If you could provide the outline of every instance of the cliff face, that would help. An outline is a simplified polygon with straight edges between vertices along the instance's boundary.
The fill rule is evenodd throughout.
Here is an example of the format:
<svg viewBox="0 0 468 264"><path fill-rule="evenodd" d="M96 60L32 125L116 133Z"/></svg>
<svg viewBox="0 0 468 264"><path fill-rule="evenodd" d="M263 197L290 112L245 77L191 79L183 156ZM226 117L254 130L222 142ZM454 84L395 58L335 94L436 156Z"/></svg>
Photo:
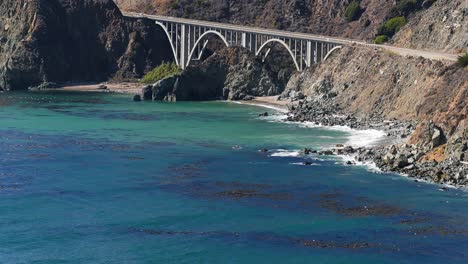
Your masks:
<svg viewBox="0 0 468 264"><path fill-rule="evenodd" d="M420 49L429 49L451 51L459 52L468 51L468 1L464 0L438 0L428 9L422 12L417 13L414 18L409 21L408 25L403 28L395 37L395 44L397 45Z"/></svg>
<svg viewBox="0 0 468 264"><path fill-rule="evenodd" d="M345 112L364 118L380 117L388 119L413 120L432 120L442 127L445 133L450 136L456 131L461 121L467 119L468 109L468 70L421 58L407 58L377 49L367 49L346 47L333 56L326 62L318 65L308 71L294 75L288 84L287 89L302 91L305 95L315 99L322 98ZM325 96L330 94L334 96Z"/></svg>
<svg viewBox="0 0 468 264"><path fill-rule="evenodd" d="M280 94L284 89L284 83L281 78L282 75L288 75L288 73L282 72L278 73L270 69L258 58L253 55L246 49L234 47L235 48L226 48L213 54L204 61L197 65L190 66L180 74L163 80L151 86L145 87L144 98L147 99L170 101L186 101L217 100L221 99L228 100L244 100L256 96L268 96Z"/></svg>
<svg viewBox="0 0 468 264"><path fill-rule="evenodd" d="M48 1L38 0L5 0L0 3L0 87L4 90L15 90L22 89L45 82L88 81L98 81L105 80L111 77L124 78L133 78L141 76L144 72L158 64L163 60L171 60L170 49L163 33L149 22L124 19L114 2L110 0L52 0Z"/></svg>

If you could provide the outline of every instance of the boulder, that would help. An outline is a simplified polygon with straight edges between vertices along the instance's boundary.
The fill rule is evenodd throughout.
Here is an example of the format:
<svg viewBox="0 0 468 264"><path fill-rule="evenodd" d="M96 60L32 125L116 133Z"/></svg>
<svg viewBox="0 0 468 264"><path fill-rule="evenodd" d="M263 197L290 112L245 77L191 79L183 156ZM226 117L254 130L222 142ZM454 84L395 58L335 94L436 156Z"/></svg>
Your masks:
<svg viewBox="0 0 468 264"><path fill-rule="evenodd" d="M152 100L157 101L155 100L162 101L170 101L177 100L177 98L173 96L172 96L175 92L174 86L178 77L176 76L172 76L165 79L159 81L152 86Z"/></svg>
<svg viewBox="0 0 468 264"><path fill-rule="evenodd" d="M142 88L142 90L141 95L142 93L143 99L144 100L152 100L153 93L152 89L153 87L152 85L148 85Z"/></svg>
<svg viewBox="0 0 468 264"><path fill-rule="evenodd" d="M141 95L139 94L137 94L133 96L133 101L138 102L138 101L142 101Z"/></svg>
<svg viewBox="0 0 468 264"><path fill-rule="evenodd" d="M401 169L409 165L409 164L408 160L406 156L402 154L400 154L400 156L399 154L395 160L394 165L394 166L400 169Z"/></svg>
<svg viewBox="0 0 468 264"><path fill-rule="evenodd" d="M432 146L432 148L436 148L445 143L443 139L443 135L440 129L434 127L431 140Z"/></svg>

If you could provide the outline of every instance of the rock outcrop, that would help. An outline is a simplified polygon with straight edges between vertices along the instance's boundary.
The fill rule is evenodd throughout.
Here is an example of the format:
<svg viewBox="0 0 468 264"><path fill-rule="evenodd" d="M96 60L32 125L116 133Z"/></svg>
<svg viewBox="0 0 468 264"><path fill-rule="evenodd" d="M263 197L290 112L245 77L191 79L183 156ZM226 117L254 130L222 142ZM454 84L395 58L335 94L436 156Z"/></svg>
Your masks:
<svg viewBox="0 0 468 264"><path fill-rule="evenodd" d="M164 60L171 60L171 52L163 32L148 21L127 19L122 16L120 11L112 0L52 0L48 1L34 0L2 0L0 4L0 89L7 90L20 90L46 82L62 83L67 82L101 81L112 77L121 78L135 78L140 76L157 65Z"/></svg>
<svg viewBox="0 0 468 264"><path fill-rule="evenodd" d="M189 67L180 74L160 81L153 85L148 86L143 89L144 98L147 99L167 101L186 101L217 100L221 99L228 100L245 100L257 96L267 96L280 94L283 90L284 86L279 79L278 74L267 69L262 62L247 50L240 48L227 48L213 54L209 58L197 65Z"/></svg>
<svg viewBox="0 0 468 264"><path fill-rule="evenodd" d="M359 151L359 161L372 159L383 170L405 173L411 176L442 183L467 184L468 166L466 162L468 135L468 70L449 64L445 64L421 58L406 58L376 49L358 50L350 46L337 53L326 62L292 77L282 97L290 97L299 94L306 99L294 98L299 101L291 107L291 121L312 121L328 125L346 125L357 128L374 128L388 130L395 129L399 138L409 138L406 144L398 144L371 151L373 155L367 154L367 150Z"/></svg>
<svg viewBox="0 0 468 264"><path fill-rule="evenodd" d="M468 51L468 1L464 0L438 0L428 9L417 13L409 22L395 37L394 44L407 47L419 49L423 49L442 50L450 52L457 52Z"/></svg>
<svg viewBox="0 0 468 264"><path fill-rule="evenodd" d="M377 118L407 120L433 120L448 136L452 135L462 120L466 120L468 108L468 77L467 70L453 65L421 58L407 58L378 49L346 47L338 52L325 63L320 64L302 73L295 74L286 87L286 91L300 91L311 101L318 101L344 113L352 114L359 118Z"/></svg>

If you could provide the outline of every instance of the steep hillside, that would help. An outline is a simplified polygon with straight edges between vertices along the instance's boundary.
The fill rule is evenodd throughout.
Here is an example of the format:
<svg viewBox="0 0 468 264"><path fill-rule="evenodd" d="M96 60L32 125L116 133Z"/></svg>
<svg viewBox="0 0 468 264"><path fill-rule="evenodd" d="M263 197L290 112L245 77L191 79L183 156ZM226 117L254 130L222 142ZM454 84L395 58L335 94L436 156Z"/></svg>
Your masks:
<svg viewBox="0 0 468 264"><path fill-rule="evenodd" d="M468 51L468 1L464 0L438 0L427 10L423 12L418 12L400 32L395 37L395 44L397 45L420 49L429 49L451 51L459 52L464 51Z"/></svg>
<svg viewBox="0 0 468 264"><path fill-rule="evenodd" d="M382 117L388 119L411 120L433 120L444 129L447 135L451 135L456 129L461 121L467 119L468 109L468 75L466 69L421 58L407 58L377 49L366 48L368 49L346 47L330 58L330 60L302 73L294 75L288 84L287 89L302 91L305 95L314 98L322 98L323 94L334 94L331 98L326 100L346 113L353 114L362 118Z"/></svg>
<svg viewBox="0 0 468 264"><path fill-rule="evenodd" d="M125 10L149 13L156 13L166 15L222 22L313 33L365 40L372 42L379 33L381 26L392 17L404 17L408 24L402 23L403 28L401 33L394 38L397 45L407 47L412 47L426 49L441 49L452 52L457 52L467 48L466 32L468 27L467 14L468 2L464 0L364 0L357 1L349 0L253 0L249 1L227 0L223 1L213 0L194 1L190 0L114 0ZM352 1L358 3L360 8L350 17L345 14Z"/></svg>
<svg viewBox="0 0 468 264"><path fill-rule="evenodd" d="M171 59L168 45L159 29L144 21L124 19L113 0L52 0L48 1L34 0L5 0L0 2L0 79L0 89L7 90L25 89L29 86L37 85L43 82L94 81L105 80L112 77L123 78L133 78L138 77L162 61Z"/></svg>
<svg viewBox="0 0 468 264"><path fill-rule="evenodd" d="M230 23L298 31L366 39L373 39L379 26L384 20L392 6L391 1L375 0L361 0L361 7L366 10L357 21L348 22L344 14L346 8L352 0L265 0L242 1L234 0L227 0L223 1L213 0L196 1L188 0L115 0L125 10L144 12L152 9L152 13Z"/></svg>

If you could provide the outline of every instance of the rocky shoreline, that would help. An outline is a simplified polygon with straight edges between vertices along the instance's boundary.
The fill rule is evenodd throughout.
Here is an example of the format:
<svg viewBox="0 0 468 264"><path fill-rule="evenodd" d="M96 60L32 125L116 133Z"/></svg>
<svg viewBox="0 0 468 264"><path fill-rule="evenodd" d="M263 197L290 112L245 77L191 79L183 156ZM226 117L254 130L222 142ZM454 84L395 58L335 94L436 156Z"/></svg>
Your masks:
<svg viewBox="0 0 468 264"><path fill-rule="evenodd" d="M283 121L296 122L311 122L317 125L325 126L345 126L358 130L364 130L371 129L384 131L388 140L384 140L385 144L377 144L376 146L360 147L347 146L339 144L332 148L323 150L315 150L305 147L302 151L304 155L315 155L344 156L348 157L346 165L375 164L377 168L383 172L397 173L412 178L416 181L423 181L463 188L468 188L468 162L466 162L467 140L466 135L460 135L454 140L447 141L442 132L434 123L420 123L413 121L387 120L380 118L361 119L351 115L343 114L338 108L334 108L329 104L321 103L317 101L299 100L289 105L288 117ZM416 143L412 138L416 135L424 141Z"/></svg>

